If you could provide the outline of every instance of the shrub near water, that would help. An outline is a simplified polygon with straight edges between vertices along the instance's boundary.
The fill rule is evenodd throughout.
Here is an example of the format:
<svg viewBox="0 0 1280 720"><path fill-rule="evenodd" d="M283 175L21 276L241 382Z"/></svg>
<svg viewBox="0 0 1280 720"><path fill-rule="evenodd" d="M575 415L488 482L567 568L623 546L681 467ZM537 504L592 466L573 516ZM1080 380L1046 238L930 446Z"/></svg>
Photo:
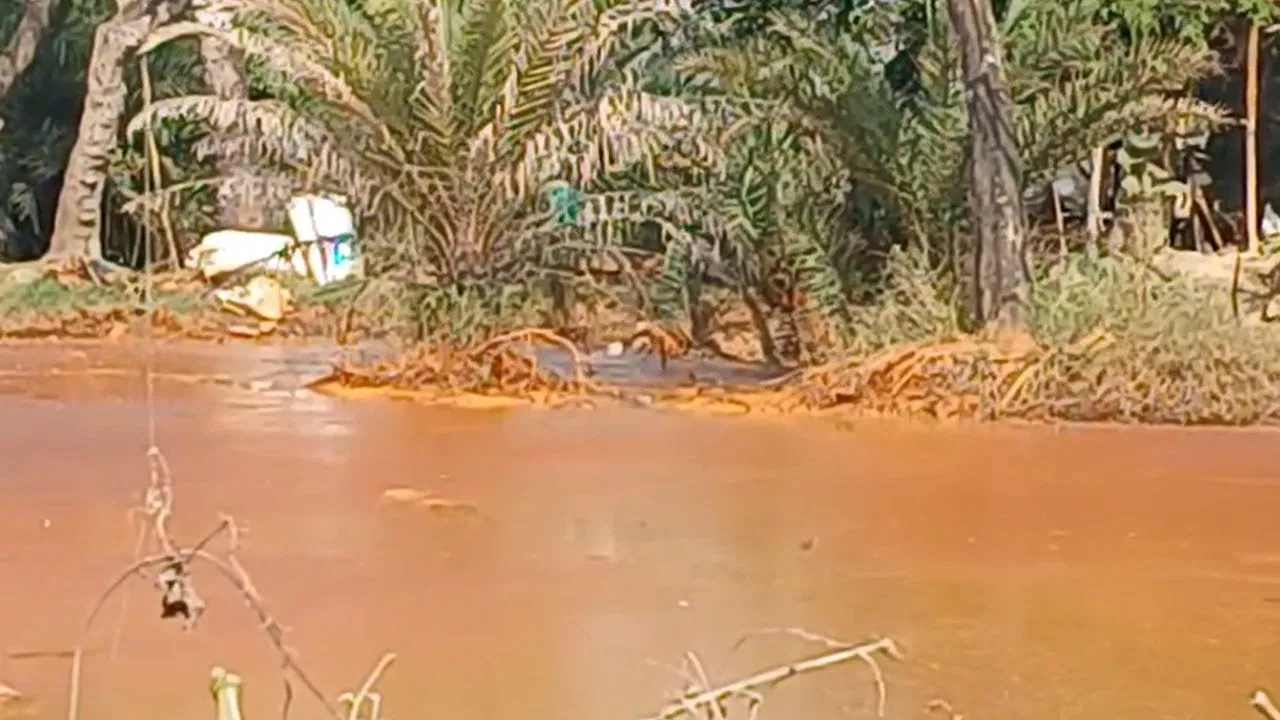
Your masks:
<svg viewBox="0 0 1280 720"><path fill-rule="evenodd" d="M1089 352L1076 356L1058 351L1047 358L1036 393L1057 406L1053 415L1072 419L1189 424L1203 423L1236 424L1272 423L1280 419L1280 329L1261 323L1236 320L1228 291L1187 278L1162 279L1135 263L1117 260L1094 261L1080 258L1036 291L1035 327L1045 345L1058 349L1091 333L1100 340Z"/></svg>
<svg viewBox="0 0 1280 720"><path fill-rule="evenodd" d="M870 412L992 419L1078 420L1186 424L1270 424L1280 422L1280 330L1260 323L1241 323L1234 318L1229 293L1183 278L1161 279L1137 263L1120 259L1093 260L1075 257L1039 281L1033 294L1031 317L1032 343L1013 348L950 332L944 322L924 323L920 317L939 317L940 298L930 294L915 304L907 294L885 296L885 304L867 315L885 321L879 326L906 342L805 371L787 393L793 403L814 408L847 405Z"/></svg>

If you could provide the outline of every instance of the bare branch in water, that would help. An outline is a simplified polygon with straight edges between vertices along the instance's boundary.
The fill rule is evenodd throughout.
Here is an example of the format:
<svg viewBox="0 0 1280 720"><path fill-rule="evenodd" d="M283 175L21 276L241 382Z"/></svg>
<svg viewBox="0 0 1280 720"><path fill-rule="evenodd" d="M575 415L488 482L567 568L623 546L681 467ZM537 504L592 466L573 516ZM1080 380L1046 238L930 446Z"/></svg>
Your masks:
<svg viewBox="0 0 1280 720"><path fill-rule="evenodd" d="M645 720L669 720L686 715L694 719L700 709L707 708L713 715L721 711L721 704L734 698L747 699L752 716L757 712L760 701L759 690L766 689L792 677L828 668L855 659L859 659L869 664L873 670L879 698L878 708L879 716L883 717L887 693L882 673L876 657L880 653L895 659L901 659L901 654L893 640L887 638L861 645L846 647L823 655L767 670L717 688L704 690L670 703Z"/></svg>

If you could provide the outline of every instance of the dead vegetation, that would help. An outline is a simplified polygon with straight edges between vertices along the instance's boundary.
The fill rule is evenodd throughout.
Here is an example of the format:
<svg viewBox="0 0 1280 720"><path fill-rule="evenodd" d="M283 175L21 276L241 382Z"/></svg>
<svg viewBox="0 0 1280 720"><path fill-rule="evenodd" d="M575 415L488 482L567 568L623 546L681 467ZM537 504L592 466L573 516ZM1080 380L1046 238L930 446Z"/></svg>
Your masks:
<svg viewBox="0 0 1280 720"><path fill-rule="evenodd" d="M1065 320L1042 308L1038 334L999 338L953 335L909 340L790 373L776 380L747 387L714 387L695 380L678 388L621 389L595 380L583 353L567 340L545 330L528 330L503 336L466 351L420 346L394 359L371 363L345 361L327 381L332 386L376 392L378 388L412 393L437 403L481 396L489 400L473 407L494 407L505 397L539 405L588 404L599 398L623 399L637 405L670 407L726 414L828 412L984 421L1004 420L1114 422L1189 425L1280 425L1280 338L1269 324L1236 322L1226 298L1206 301L1178 283L1148 286L1134 311L1110 313L1107 306L1072 305L1074 315ZM530 344L533 340L561 347L574 359L569 375L539 364Z"/></svg>
<svg viewBox="0 0 1280 720"><path fill-rule="evenodd" d="M447 345L434 346L418 345L391 359L365 362L349 358L336 363L334 374L320 382L334 383L349 388L382 387L403 390L436 390L442 395L483 394L525 397L573 394L578 395L599 390L588 377L588 369L580 350L568 340L548 330L528 329L499 336L471 348L457 349ZM535 341L566 349L572 359L573 369L569 377L564 377L539 363L532 351Z"/></svg>

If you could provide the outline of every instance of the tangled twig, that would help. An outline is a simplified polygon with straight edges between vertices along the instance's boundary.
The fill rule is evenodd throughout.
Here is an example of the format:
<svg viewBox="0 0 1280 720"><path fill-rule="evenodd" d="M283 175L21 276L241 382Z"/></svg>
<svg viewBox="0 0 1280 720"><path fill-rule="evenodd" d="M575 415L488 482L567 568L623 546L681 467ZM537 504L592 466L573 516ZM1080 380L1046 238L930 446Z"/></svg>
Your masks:
<svg viewBox="0 0 1280 720"><path fill-rule="evenodd" d="M298 663L292 651L284 642L284 629L267 609L250 576L237 559L240 529L232 517L224 515L217 526L192 547L180 548L170 536L168 522L172 515L174 496L170 471L162 453L153 445L148 452L150 475L143 511L153 519L152 532L162 552L139 559L124 569L100 595L87 616L81 631L81 639L73 652L69 700L69 720L77 720L84 645L101 610L118 589L133 576L145 577L149 569L164 568L156 577L157 584L164 590L162 617L183 615L187 628L194 627L205 605L194 590L188 567L197 558L217 569L239 592L249 607L258 617L262 629L279 653L283 668L293 673L329 713L334 720L342 720L341 714ZM205 549L219 536L227 537L228 546L222 558Z"/></svg>

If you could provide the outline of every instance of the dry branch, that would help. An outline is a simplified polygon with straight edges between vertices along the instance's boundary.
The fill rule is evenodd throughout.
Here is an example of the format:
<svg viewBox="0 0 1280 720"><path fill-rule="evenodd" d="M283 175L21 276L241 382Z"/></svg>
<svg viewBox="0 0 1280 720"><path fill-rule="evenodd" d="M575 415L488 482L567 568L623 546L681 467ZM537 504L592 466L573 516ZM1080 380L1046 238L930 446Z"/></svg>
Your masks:
<svg viewBox="0 0 1280 720"><path fill-rule="evenodd" d="M151 532L162 552L139 559L124 569L96 600L81 629L81 639L73 653L69 698L68 720L78 720L83 648L98 615L107 602L124 583L134 576L145 577L148 570L164 568L154 579L164 592L162 617L182 615L188 628L193 627L203 610L204 602L195 593L189 573L191 561L198 559L214 567L241 595L248 606L257 615L261 628L278 652L284 670L292 672L335 720L344 720L341 714L298 663L291 649L285 644L283 627L268 611L251 578L237 559L240 529L232 518L224 515L218 525L193 546L184 548L173 541L167 524L172 514L174 497L172 481L167 461L154 443L148 452L149 480L143 511L152 518ZM228 546L221 557L206 549L211 542L225 534Z"/></svg>
<svg viewBox="0 0 1280 720"><path fill-rule="evenodd" d="M720 704L735 697L753 698L758 690L766 689L792 677L828 668L855 659L859 659L869 664L873 669L880 699L879 712L883 717L886 690L876 655L882 653L894 659L901 659L901 654L893 640L885 638L871 643L848 647L826 654L768 670L717 688L705 690L666 705L656 714L644 720L671 720L686 714L693 719L700 708L706 707L716 713Z"/></svg>
<svg viewBox="0 0 1280 720"><path fill-rule="evenodd" d="M350 707L347 720L359 720L359 713L360 709L385 670L397 657L393 654L386 654L380 660L357 693L345 693L339 697L339 702L350 702ZM377 720L377 712L375 708L371 720Z"/></svg>
<svg viewBox="0 0 1280 720"><path fill-rule="evenodd" d="M528 328L498 336L491 339L471 351L472 356L479 356L496 347L520 340L539 339L561 347L569 353L573 361L575 383L581 387L587 384L585 371L586 365L578 348L566 338L547 330L535 328Z"/></svg>

